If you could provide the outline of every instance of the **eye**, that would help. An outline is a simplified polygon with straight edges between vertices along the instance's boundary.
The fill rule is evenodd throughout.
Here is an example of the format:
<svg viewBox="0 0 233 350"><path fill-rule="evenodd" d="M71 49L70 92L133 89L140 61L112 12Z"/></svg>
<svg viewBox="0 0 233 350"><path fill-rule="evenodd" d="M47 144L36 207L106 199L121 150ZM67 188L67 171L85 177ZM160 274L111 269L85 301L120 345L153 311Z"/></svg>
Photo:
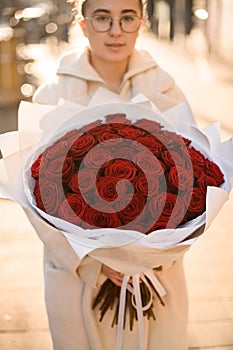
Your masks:
<svg viewBox="0 0 233 350"><path fill-rule="evenodd" d="M135 16L130 15L126 15L122 17L121 20L125 22L130 22L135 21Z"/></svg>
<svg viewBox="0 0 233 350"><path fill-rule="evenodd" d="M109 16L101 15L96 15L98 16L94 16L94 20L98 22L110 22L111 18Z"/></svg>

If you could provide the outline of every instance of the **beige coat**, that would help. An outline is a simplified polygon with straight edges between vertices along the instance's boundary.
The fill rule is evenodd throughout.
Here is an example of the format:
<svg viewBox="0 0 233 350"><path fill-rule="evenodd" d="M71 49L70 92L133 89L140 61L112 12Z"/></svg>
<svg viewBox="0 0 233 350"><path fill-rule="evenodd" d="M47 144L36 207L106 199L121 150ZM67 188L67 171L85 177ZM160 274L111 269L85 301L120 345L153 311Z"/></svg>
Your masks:
<svg viewBox="0 0 233 350"><path fill-rule="evenodd" d="M111 350L115 348L116 328L111 328L112 315L110 311L102 323L98 321L98 310L92 312L91 303L104 277L101 273L101 263L89 256L81 262L63 235L56 232L48 225L42 225L29 215L29 219L33 222L39 236L45 247L45 290L46 304L53 343L55 350ZM162 307L159 303L155 302L156 321L146 322L146 345L145 350L186 350L187 300L185 282L181 258L180 260L165 267L161 271L155 272L167 291L165 299L166 306ZM56 79L51 83L40 87L33 98L35 103L56 104L60 98L86 105L99 87L108 88L103 80L88 62L88 49L79 56L77 52L68 53L61 60ZM124 77L118 93L122 97L128 100L140 93L144 94L154 102L161 111L166 110L185 100L184 96L171 77L159 67L148 53L135 50L130 60L128 70ZM135 350L139 349L136 324L133 332L125 329L123 350Z"/></svg>

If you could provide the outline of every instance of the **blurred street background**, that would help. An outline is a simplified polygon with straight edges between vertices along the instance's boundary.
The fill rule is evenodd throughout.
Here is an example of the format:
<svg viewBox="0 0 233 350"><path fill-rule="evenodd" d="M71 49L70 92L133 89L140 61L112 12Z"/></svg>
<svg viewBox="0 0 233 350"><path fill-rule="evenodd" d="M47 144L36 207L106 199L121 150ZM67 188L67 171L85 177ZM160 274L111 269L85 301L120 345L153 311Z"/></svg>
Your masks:
<svg viewBox="0 0 233 350"><path fill-rule="evenodd" d="M219 122L221 126L221 135L224 140L233 136L233 0L155 0L148 2L148 25L141 35L138 45L150 51L160 66L172 75L187 97L199 126L203 127L212 122ZM58 60L62 53L81 44L83 40L77 28L72 24L71 7L65 0L0 0L0 134L17 129L17 109L21 100L31 101L33 93L40 84L50 79L55 74ZM51 350L51 346L43 297L42 246L20 207L15 203L5 200L0 201L0 350ZM221 211L208 231L200 238L186 255L185 264L190 302L189 329L189 349L233 350L233 219L232 215L233 195Z"/></svg>

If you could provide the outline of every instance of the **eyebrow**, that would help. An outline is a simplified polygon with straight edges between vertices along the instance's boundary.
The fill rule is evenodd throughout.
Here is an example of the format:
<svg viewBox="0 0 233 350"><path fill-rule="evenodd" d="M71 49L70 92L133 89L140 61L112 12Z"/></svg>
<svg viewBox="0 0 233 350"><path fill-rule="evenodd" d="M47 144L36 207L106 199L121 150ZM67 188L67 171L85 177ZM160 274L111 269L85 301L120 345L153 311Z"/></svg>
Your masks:
<svg viewBox="0 0 233 350"><path fill-rule="evenodd" d="M106 9L103 9L99 8L101 9L96 9L93 13L93 15L100 13L98 12L109 14L111 14L111 11ZM121 14L129 13L129 12L133 13L132 12L137 15L137 12L133 9L125 9L121 11Z"/></svg>

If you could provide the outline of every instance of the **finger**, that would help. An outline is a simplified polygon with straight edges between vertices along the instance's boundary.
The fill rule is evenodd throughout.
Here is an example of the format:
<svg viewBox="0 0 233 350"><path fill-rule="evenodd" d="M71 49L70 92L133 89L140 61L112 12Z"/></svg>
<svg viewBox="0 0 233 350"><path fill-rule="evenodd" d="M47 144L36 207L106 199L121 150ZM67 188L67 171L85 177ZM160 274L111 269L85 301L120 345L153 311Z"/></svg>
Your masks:
<svg viewBox="0 0 233 350"><path fill-rule="evenodd" d="M110 277L119 281L122 282L123 278L124 277L122 277L117 273L110 273L109 275Z"/></svg>
<svg viewBox="0 0 233 350"><path fill-rule="evenodd" d="M113 277L110 277L110 279L116 286L121 287L122 285L122 280L117 279Z"/></svg>

